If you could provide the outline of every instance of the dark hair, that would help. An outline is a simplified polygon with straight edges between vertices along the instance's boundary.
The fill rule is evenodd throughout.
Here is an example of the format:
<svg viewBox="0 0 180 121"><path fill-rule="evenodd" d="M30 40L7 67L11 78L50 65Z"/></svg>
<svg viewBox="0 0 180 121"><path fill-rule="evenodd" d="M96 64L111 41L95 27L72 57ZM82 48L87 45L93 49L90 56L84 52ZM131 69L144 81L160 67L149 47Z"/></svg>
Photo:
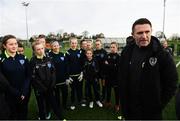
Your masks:
<svg viewBox="0 0 180 121"><path fill-rule="evenodd" d="M7 40L11 39L15 39L17 38L13 35L5 35L2 39L1 50L4 51L6 49L2 46L5 45L7 44Z"/></svg>
<svg viewBox="0 0 180 121"><path fill-rule="evenodd" d="M132 28L132 33L134 33L134 29L136 25L149 24L151 28L152 26L152 25L150 21L146 18L141 18L137 20L133 23Z"/></svg>
<svg viewBox="0 0 180 121"><path fill-rule="evenodd" d="M42 34L38 35L38 36L35 40L35 41L39 41L40 39L44 39L46 43L46 36L43 34Z"/></svg>
<svg viewBox="0 0 180 121"><path fill-rule="evenodd" d="M126 44L129 44L134 41L134 40L133 36L128 36L126 39Z"/></svg>
<svg viewBox="0 0 180 121"><path fill-rule="evenodd" d="M18 47L24 48L24 46L19 40L18 43Z"/></svg>
<svg viewBox="0 0 180 121"><path fill-rule="evenodd" d="M102 43L101 39L96 39L96 42L98 42Z"/></svg>
<svg viewBox="0 0 180 121"><path fill-rule="evenodd" d="M118 46L117 42L113 41L112 43L111 41L111 46L112 44L116 45L117 48Z"/></svg>
<svg viewBox="0 0 180 121"><path fill-rule="evenodd" d="M46 40L46 36L43 34L41 34L37 37L40 38L45 38Z"/></svg>
<svg viewBox="0 0 180 121"><path fill-rule="evenodd" d="M83 42L87 40L83 39L80 41L80 45L82 45Z"/></svg>

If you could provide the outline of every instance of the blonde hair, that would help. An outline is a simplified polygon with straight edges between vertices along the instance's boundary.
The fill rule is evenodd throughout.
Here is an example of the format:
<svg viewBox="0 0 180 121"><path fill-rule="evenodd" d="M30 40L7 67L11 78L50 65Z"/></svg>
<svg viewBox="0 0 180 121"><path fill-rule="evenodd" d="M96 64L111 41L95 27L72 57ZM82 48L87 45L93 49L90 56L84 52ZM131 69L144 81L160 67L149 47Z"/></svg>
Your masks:
<svg viewBox="0 0 180 121"><path fill-rule="evenodd" d="M72 40L77 40L77 38L76 37L72 37L68 40L70 41L70 44Z"/></svg>
<svg viewBox="0 0 180 121"><path fill-rule="evenodd" d="M49 44L52 46L55 44L59 44L59 42L57 41L53 41Z"/></svg>
<svg viewBox="0 0 180 121"><path fill-rule="evenodd" d="M43 45L41 42L37 41L36 41L32 43L32 50L35 51L35 46L42 44Z"/></svg>

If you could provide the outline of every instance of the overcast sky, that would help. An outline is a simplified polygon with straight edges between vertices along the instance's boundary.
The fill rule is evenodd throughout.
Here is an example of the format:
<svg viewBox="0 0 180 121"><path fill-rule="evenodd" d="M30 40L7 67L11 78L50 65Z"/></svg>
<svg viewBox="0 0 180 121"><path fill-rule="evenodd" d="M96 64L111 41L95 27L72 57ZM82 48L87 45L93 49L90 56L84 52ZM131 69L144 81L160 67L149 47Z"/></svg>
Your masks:
<svg viewBox="0 0 180 121"><path fill-rule="evenodd" d="M25 1L31 3L28 7L28 18L29 36L43 33L47 35L50 31L56 33L59 31L69 32L67 33L73 32L76 34L81 34L86 29L91 35L96 34L101 32L105 34L106 37L128 37L131 33L131 27L134 21L139 18L143 17L147 18L152 22L153 28L153 34L157 31L162 31L163 25L163 0L24 0ZM13 34L21 38L26 38L25 8L22 5L23 0L6 0L0 0L0 35ZM166 10L165 29L165 33L168 37L174 33L180 34L180 0L166 0Z"/></svg>

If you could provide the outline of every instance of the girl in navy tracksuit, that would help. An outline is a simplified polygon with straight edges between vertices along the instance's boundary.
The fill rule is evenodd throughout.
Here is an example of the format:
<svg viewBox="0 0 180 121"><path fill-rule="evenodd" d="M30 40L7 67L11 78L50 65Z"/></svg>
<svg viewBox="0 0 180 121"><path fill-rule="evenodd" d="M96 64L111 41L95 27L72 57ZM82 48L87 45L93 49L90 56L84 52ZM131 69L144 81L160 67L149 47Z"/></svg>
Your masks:
<svg viewBox="0 0 180 121"><path fill-rule="evenodd" d="M87 50L86 51L86 57L87 57L85 61L85 63L83 69L84 78L86 81L85 87L86 91L84 92L88 93L86 95L88 99L89 97L89 107L92 108L93 108L93 104L94 104L92 96L91 87L93 87L93 89L95 97L96 103L99 107L103 107L103 106L100 101L100 95L98 89L98 84L99 84L97 79L98 77L99 68L98 65L97 61L93 58L93 50L89 50L91 49Z"/></svg>
<svg viewBox="0 0 180 121"><path fill-rule="evenodd" d="M29 62L27 58L23 55L19 54L17 54L17 50L18 46L17 41L15 36L11 35L6 35L5 37L4 35L2 42L3 48L2 53L0 56L0 70L3 75L8 81L8 82L12 88L11 87L11 91L6 92L5 96L6 98L7 104L9 105L10 111L10 118L8 119L17 119L15 120L22 119L27 119L28 103L27 99L29 88L30 87L29 84L30 83L29 76Z"/></svg>
<svg viewBox="0 0 180 121"><path fill-rule="evenodd" d="M32 47L35 54L35 56L31 58L30 64L31 66L32 81L32 85L34 89L35 94L39 110L39 116L41 120L44 120L46 116L46 112L45 107L46 103L48 102L56 115L58 119L62 119L62 116L61 111L57 104L54 93L53 93L55 86L56 77L55 76L55 68L52 61L50 57L45 56L45 53L43 44L38 42L34 42L36 43L33 43Z"/></svg>
<svg viewBox="0 0 180 121"><path fill-rule="evenodd" d="M66 55L61 52L60 51L60 46L58 42L59 41L55 41L51 43L51 48L52 48L50 53L49 54L50 58L51 57L55 67L56 71L56 85L55 92L56 98L58 105L58 107L62 106L60 104L60 89L62 93L62 105L65 110L67 107L67 102L68 92L68 88L66 84L66 79L68 78L67 71L67 61L65 56Z"/></svg>
<svg viewBox="0 0 180 121"><path fill-rule="evenodd" d="M107 92L107 96L105 106L107 107L111 106L111 101L110 103L111 97L111 89L114 88L115 96L115 111L119 111L119 87L117 79L118 69L118 64L120 57L118 53L117 52L118 48L117 50L118 47L116 42L112 42L110 46L110 48L111 52L107 55L107 59L105 63L107 68L106 71L107 69L106 76L107 74L106 80Z"/></svg>
<svg viewBox="0 0 180 121"><path fill-rule="evenodd" d="M76 108L75 105L75 93L77 96L78 103L81 103L82 99L82 89L81 82L83 78L82 67L82 54L80 50L78 49L77 48L77 43L78 45L77 38L71 38L70 41L70 48L71 49L67 50L66 54L67 64L69 79L69 81L66 81L70 84L71 90L71 104L70 109L73 110Z"/></svg>
<svg viewBox="0 0 180 121"><path fill-rule="evenodd" d="M105 75L106 77L105 72L105 61L107 57L107 53L105 49L102 48L102 43L100 39L97 39L95 43L96 49L94 52L94 55L96 59L98 62L99 66L99 70L98 79L101 83L102 90L101 91L101 100L104 101L106 95L106 91L105 78L106 78ZM100 83L98 87L99 89L100 92Z"/></svg>

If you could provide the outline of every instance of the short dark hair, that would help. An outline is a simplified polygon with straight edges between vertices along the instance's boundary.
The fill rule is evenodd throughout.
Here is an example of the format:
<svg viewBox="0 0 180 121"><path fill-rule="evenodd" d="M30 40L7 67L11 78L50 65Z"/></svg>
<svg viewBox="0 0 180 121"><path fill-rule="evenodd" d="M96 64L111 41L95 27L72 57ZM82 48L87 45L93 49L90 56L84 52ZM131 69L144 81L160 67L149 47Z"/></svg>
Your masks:
<svg viewBox="0 0 180 121"><path fill-rule="evenodd" d="M83 42L87 40L83 39L80 41L80 45L82 45Z"/></svg>
<svg viewBox="0 0 180 121"><path fill-rule="evenodd" d="M44 34L40 34L39 36L38 34L38 38L45 38L46 40L46 36Z"/></svg>
<svg viewBox="0 0 180 121"><path fill-rule="evenodd" d="M126 39L126 44L129 44L134 41L134 40L133 36L128 36Z"/></svg>
<svg viewBox="0 0 180 121"><path fill-rule="evenodd" d="M118 46L117 42L113 41L112 43L111 41L111 46L112 44L116 45L117 48Z"/></svg>
<svg viewBox="0 0 180 121"><path fill-rule="evenodd" d="M102 43L101 39L96 39L95 43L96 42L98 42Z"/></svg>
<svg viewBox="0 0 180 121"><path fill-rule="evenodd" d="M23 48L24 48L24 46L20 41L16 41L18 42L18 47Z"/></svg>
<svg viewBox="0 0 180 121"><path fill-rule="evenodd" d="M134 33L134 29L136 25L149 24L152 28L152 25L150 21L146 18L141 18L137 20L133 23L132 28L132 33Z"/></svg>
<svg viewBox="0 0 180 121"><path fill-rule="evenodd" d="M46 41L46 36L44 34L40 34L40 36L39 34L35 41L39 41L41 39L45 39L45 43Z"/></svg>

